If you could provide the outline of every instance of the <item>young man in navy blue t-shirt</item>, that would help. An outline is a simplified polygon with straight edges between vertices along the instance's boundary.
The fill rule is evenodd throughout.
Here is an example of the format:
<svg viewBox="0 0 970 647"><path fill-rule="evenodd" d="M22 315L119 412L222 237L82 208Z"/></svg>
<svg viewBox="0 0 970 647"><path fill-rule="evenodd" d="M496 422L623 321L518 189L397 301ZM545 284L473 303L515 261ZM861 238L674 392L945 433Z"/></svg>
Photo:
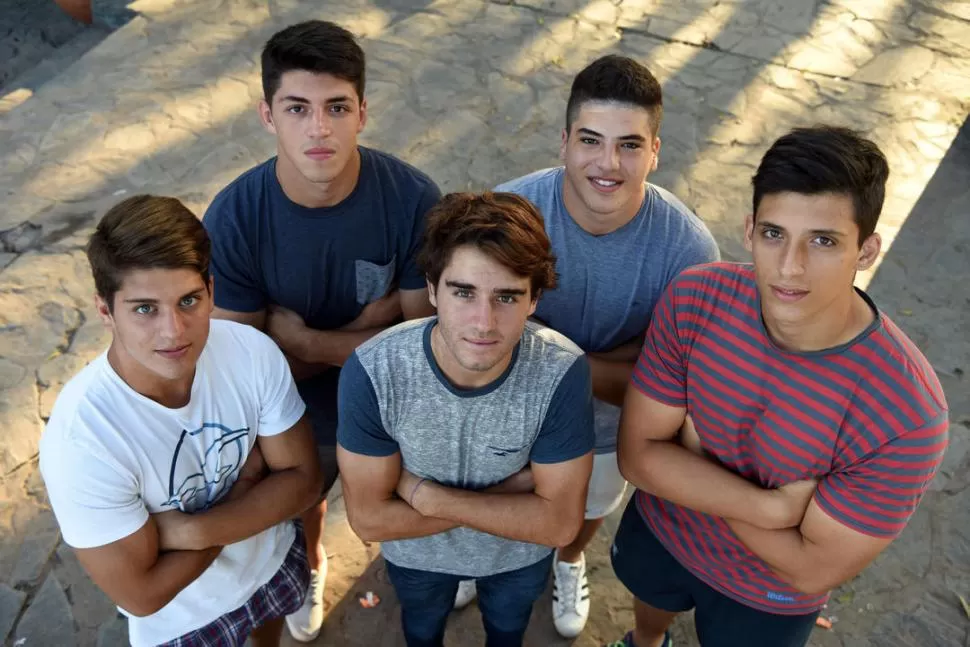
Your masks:
<svg viewBox="0 0 970 647"><path fill-rule="evenodd" d="M336 391L339 368L358 345L398 319L431 315L424 277L415 264L425 213L437 202L441 192L428 176L390 155L357 145L357 137L367 122L364 54L349 32L330 22L310 21L289 27L271 37L261 56L264 99L259 103L259 119L277 139L277 156L241 175L215 198L203 220L213 242L212 272L215 280L215 316L245 322L267 332L287 355L301 394L308 406L325 476L324 496L336 478ZM305 606L286 620L295 639L308 642L318 635L323 617L322 596L327 557L320 543L326 507L324 501L303 515L312 578Z"/></svg>

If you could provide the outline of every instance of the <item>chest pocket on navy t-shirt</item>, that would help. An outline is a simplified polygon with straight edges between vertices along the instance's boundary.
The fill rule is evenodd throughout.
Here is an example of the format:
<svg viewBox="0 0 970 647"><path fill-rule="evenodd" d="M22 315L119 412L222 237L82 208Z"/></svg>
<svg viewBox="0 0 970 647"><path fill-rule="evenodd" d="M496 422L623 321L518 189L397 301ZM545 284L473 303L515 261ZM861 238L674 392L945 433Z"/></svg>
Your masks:
<svg viewBox="0 0 970 647"><path fill-rule="evenodd" d="M381 298L387 294L393 281L396 261L396 255L387 264L381 265L372 262L361 260L355 260L356 299L359 304L365 305Z"/></svg>

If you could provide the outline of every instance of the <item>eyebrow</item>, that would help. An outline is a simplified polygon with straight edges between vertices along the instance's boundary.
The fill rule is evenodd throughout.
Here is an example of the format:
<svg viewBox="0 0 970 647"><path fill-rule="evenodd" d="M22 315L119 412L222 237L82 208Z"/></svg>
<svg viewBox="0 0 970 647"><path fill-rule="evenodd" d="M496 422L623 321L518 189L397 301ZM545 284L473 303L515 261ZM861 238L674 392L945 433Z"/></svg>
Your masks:
<svg viewBox="0 0 970 647"><path fill-rule="evenodd" d="M617 137L618 140L623 141L631 141L644 142L647 140L643 136L636 134L630 134ZM602 134L588 128L579 128L576 132L602 138L606 138Z"/></svg>
<svg viewBox="0 0 970 647"><path fill-rule="evenodd" d="M492 291L493 294L502 295L524 295L528 293L525 289L517 288L497 288ZM477 287L472 284L465 283L457 281L446 280L445 285L449 287L463 289L471 291L477 291Z"/></svg>
<svg viewBox="0 0 970 647"><path fill-rule="evenodd" d="M823 235L835 237L842 237L847 235L846 233L835 229L814 229L809 232L814 235ZM767 221L758 221L758 227L768 227L782 231L787 231L784 227Z"/></svg>
<svg viewBox="0 0 970 647"><path fill-rule="evenodd" d="M287 95L279 99L280 102L290 102L304 104L308 104L312 103L306 98L295 95ZM350 102L351 98L346 95L341 95L336 97L332 97L325 100L325 105Z"/></svg>
<svg viewBox="0 0 970 647"><path fill-rule="evenodd" d="M123 303L142 303L155 304L159 303L159 299L149 298L134 298L124 299ZM181 296L178 300L181 300L187 297L200 295L205 289L204 287L192 291Z"/></svg>

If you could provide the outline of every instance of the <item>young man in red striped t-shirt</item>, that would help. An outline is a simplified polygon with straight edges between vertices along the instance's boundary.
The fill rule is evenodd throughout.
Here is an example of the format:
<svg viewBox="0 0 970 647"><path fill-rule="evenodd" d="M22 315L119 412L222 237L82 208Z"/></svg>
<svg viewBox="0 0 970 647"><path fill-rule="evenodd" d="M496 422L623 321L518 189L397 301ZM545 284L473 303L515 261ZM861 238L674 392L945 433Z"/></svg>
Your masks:
<svg viewBox="0 0 970 647"><path fill-rule="evenodd" d="M748 646L803 647L830 589L855 576L900 534L939 467L948 438L947 404L932 367L908 338L853 282L856 272L873 266L882 242L874 231L882 207L889 168L877 145L844 128L798 129L778 140L765 155L754 178L754 209L746 224L746 240L754 265L716 263L689 269L672 282L657 307L625 402L619 437L618 459L622 474L639 489L623 516L613 547L613 569L635 596L636 629L616 645L668 647L667 628L677 613L696 607L696 627L703 647ZM678 433L689 414L696 430Z"/></svg>

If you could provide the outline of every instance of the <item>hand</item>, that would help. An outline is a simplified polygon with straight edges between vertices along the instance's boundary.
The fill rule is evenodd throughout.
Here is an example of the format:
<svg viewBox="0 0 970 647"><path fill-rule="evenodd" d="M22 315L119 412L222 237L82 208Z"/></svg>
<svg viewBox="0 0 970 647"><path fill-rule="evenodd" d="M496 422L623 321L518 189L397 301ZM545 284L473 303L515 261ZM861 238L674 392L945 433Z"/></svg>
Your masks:
<svg viewBox="0 0 970 647"><path fill-rule="evenodd" d="M385 296L366 305L356 319L342 327L341 330L348 331L359 331L377 328L384 328L400 321L403 316L400 299L400 294L397 289L393 289Z"/></svg>
<svg viewBox="0 0 970 647"><path fill-rule="evenodd" d="M789 483L776 489L766 491L769 498L768 507L766 518L768 522L764 529L784 529L799 526L803 519L808 506L813 498L817 488L817 480L802 480Z"/></svg>
<svg viewBox="0 0 970 647"><path fill-rule="evenodd" d="M267 475L269 471L260 451L258 445L253 447L230 490L220 502L224 502L237 500L245 495Z"/></svg>
<svg viewBox="0 0 970 647"><path fill-rule="evenodd" d="M532 493L535 489L535 483L531 467L527 466L497 484L485 489L484 492L488 493L507 494Z"/></svg>
<svg viewBox="0 0 970 647"><path fill-rule="evenodd" d="M195 535L192 516L177 510L172 510L151 515L156 525L160 551L191 550L198 550L203 548Z"/></svg>
<svg viewBox="0 0 970 647"><path fill-rule="evenodd" d="M266 332L279 346L284 352L302 361L305 351L305 341L306 334L309 330L301 316L295 312L278 305L271 305L268 310L266 322Z"/></svg>

